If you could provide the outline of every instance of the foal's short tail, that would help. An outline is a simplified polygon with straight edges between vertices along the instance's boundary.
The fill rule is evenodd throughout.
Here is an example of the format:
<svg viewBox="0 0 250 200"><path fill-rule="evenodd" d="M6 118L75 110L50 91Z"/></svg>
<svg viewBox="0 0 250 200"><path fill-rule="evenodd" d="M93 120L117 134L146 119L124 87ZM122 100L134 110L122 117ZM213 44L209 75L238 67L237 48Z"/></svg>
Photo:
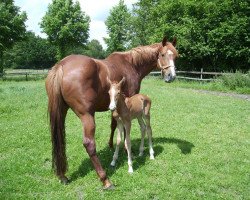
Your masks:
<svg viewBox="0 0 250 200"><path fill-rule="evenodd" d="M151 100L149 98L145 98L147 99L144 99L143 104L144 110L144 114L145 116L149 116L150 114L151 104Z"/></svg>
<svg viewBox="0 0 250 200"><path fill-rule="evenodd" d="M61 82L63 75L62 66L57 64L52 69L49 73L46 82L46 87L48 98L48 113L50 120L51 137L52 145L52 167L54 168L55 172L59 177L63 177L67 169L67 162L65 146L65 125L66 109L66 105L63 99L61 91Z"/></svg>

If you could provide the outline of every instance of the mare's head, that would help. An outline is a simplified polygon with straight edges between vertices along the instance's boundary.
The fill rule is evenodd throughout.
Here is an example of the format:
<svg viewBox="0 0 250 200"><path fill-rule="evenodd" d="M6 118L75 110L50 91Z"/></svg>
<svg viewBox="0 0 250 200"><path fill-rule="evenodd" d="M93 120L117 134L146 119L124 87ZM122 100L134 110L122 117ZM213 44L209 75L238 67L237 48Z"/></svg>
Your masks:
<svg viewBox="0 0 250 200"><path fill-rule="evenodd" d="M121 81L119 83L117 82L111 82L109 78L107 76L107 81L110 85L110 88L108 94L109 92L110 102L109 108L112 112L113 111L116 109L118 100L122 94L122 86L125 81L125 77L123 77Z"/></svg>
<svg viewBox="0 0 250 200"><path fill-rule="evenodd" d="M166 37L165 36L162 42L162 46L159 51L157 65L157 67L161 70L163 78L164 78L165 82L171 82L175 80L176 74L175 69L176 71L175 64L175 60L178 56L178 53L176 49L175 50L176 43L176 39L175 37L171 44L171 42L168 42Z"/></svg>

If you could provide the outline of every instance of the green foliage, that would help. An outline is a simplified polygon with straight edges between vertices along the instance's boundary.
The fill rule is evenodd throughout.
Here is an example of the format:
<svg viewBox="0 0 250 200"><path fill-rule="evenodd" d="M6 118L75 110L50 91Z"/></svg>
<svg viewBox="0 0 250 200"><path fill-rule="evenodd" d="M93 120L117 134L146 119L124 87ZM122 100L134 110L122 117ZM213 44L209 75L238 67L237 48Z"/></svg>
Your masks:
<svg viewBox="0 0 250 200"><path fill-rule="evenodd" d="M48 36L49 41L56 45L58 47L57 58L60 59L66 56L67 52L67 49L77 46L82 45L86 43L89 36L88 32L89 30L89 26L90 18L81 10L79 2L77 0L74 4L72 0L53 0L51 4L48 6L48 10L43 18L41 23L41 27Z"/></svg>
<svg viewBox="0 0 250 200"><path fill-rule="evenodd" d="M237 88L249 88L250 90L250 71L246 74L244 74L240 72L237 72L233 74L227 74L223 75L219 78L222 82L222 84L232 90L237 90Z"/></svg>
<svg viewBox="0 0 250 200"><path fill-rule="evenodd" d="M28 69L33 68L31 69L37 68L35 69L44 68L49 68L54 65L56 61L55 57L56 47L48 42L47 39L40 38L39 36L35 36L35 34L31 32L27 32L24 40L15 44L13 48L5 52L4 56L5 60L4 67L7 68L23 68Z"/></svg>
<svg viewBox="0 0 250 200"><path fill-rule="evenodd" d="M25 22L27 18L25 12L20 13L19 8L20 7L15 6L13 0L1 0L0 3L0 77L3 72L3 52L7 49L12 47L16 42L21 40L23 37L26 30L25 27Z"/></svg>
<svg viewBox="0 0 250 200"><path fill-rule="evenodd" d="M110 14L105 22L109 36L108 38L104 38L105 41L107 45L107 53L111 53L115 51L122 51L126 50L129 45L129 27L131 16L131 15L127 7L124 3L124 0L120 0L118 5L113 7L110 12Z"/></svg>
<svg viewBox="0 0 250 200"><path fill-rule="evenodd" d="M134 171L133 175L128 175L127 157L125 152L120 151L119 157L116 168L111 168L110 163L114 152L108 148L108 143L110 128L110 112L96 113L96 131L95 135L98 155L108 176L116 186L115 190L105 191L101 189L101 183L98 179L88 155L82 144L82 126L79 120L73 112L69 111L66 120L67 153L69 165L69 170L67 174L72 180L68 186L61 185L51 169L51 144L47 114L47 100L44 81L16 82L0 82L0 136L1 140L0 151L0 199L122 199L215 199L223 199L232 200L249 198L249 157L250 153L249 142L249 122L250 110L248 101L230 97L202 94L192 90L176 87L172 84L166 84L161 79L143 79L141 92L150 96L152 100L151 117L155 155L155 160L149 160L147 140L145 142L145 155L139 158L140 130L137 121L134 121L131 132Z"/></svg>
<svg viewBox="0 0 250 200"><path fill-rule="evenodd" d="M85 55L95 58L100 59L104 59L105 57L105 51L104 51L102 46L99 42L99 41L94 39L92 40L91 41L87 43L86 50L84 52Z"/></svg>
<svg viewBox="0 0 250 200"><path fill-rule="evenodd" d="M157 0L153 1L147 0L139 0L134 6L134 36L132 41L135 47L139 44L148 44L160 41L164 34L168 36L170 41L175 35L178 40L177 47L181 56L177 62L178 69L185 70L198 70L202 68L206 71L227 71L240 69L245 72L248 71L250 63L250 41L249 32L250 22L249 18L250 6L248 1L219 0L211 1L204 0L200 1L190 0L169 0L166 4L166 0Z"/></svg>

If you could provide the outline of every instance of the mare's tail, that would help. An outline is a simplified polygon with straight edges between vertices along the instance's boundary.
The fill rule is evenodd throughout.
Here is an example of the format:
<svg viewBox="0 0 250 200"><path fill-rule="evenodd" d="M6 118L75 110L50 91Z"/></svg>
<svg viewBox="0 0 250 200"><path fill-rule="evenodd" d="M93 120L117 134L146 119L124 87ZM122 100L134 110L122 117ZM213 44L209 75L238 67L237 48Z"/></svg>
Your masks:
<svg viewBox="0 0 250 200"><path fill-rule="evenodd" d="M67 110L66 105L63 99L61 91L61 83L63 75L62 66L57 64L50 71L46 80L46 87L48 98L48 113L50 121L51 136L52 146L52 167L54 168L55 172L59 177L63 177L67 170L67 160L66 156L65 137L65 119Z"/></svg>

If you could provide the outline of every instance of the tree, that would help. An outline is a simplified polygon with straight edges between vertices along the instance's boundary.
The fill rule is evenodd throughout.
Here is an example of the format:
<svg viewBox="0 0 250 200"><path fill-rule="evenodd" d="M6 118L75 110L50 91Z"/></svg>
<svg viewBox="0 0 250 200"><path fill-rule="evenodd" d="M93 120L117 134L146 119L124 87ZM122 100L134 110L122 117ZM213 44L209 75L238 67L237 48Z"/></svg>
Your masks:
<svg viewBox="0 0 250 200"><path fill-rule="evenodd" d="M105 23L107 27L107 31L109 36L108 38L104 38L105 42L107 45L107 53L111 53L115 51L124 51L129 46L129 42L130 42L128 37L129 35L129 25L131 17L131 15L127 7L124 3L124 0L120 0L118 5L113 7L110 12L110 14L105 22Z"/></svg>
<svg viewBox="0 0 250 200"><path fill-rule="evenodd" d="M157 3L156 1L148 0L141 0L139 1L133 5L132 29L129 34L132 34L131 41L132 39L132 46L146 45L150 44L150 40L149 39L154 28L157 24L158 23L155 23L156 18L154 17L153 10L155 6Z"/></svg>
<svg viewBox="0 0 250 200"><path fill-rule="evenodd" d="M20 13L19 7L15 6L13 0L1 0L0 3L0 77L3 73L3 52L10 48L18 41L22 40L24 36L25 30L26 32L25 23L25 22L27 18L25 11Z"/></svg>
<svg viewBox="0 0 250 200"><path fill-rule="evenodd" d="M241 70L245 71L249 70L250 60L250 40L249 29L250 25L249 14L249 1L233 0L216 0L212 1L202 0L198 1L192 0L168 0L168 3L164 0L140 0L134 5L135 28L135 42L147 43L159 42L159 38L165 35L171 40L175 35L178 39L177 48L182 56L177 61L178 68L184 70L200 70L200 68L209 71L231 71Z"/></svg>
<svg viewBox="0 0 250 200"><path fill-rule="evenodd" d="M6 68L27 68L25 69L31 68L35 69L42 68L48 68L52 66L56 61L55 57L56 47L48 42L47 39L41 38L39 36L35 36L35 34L31 32L27 32L26 34L26 38L22 41L18 42L14 45L12 49L7 50L4 54L4 61L5 59L4 66Z"/></svg>
<svg viewBox="0 0 250 200"><path fill-rule="evenodd" d="M49 41L56 45L58 49L57 54L57 59L60 59L66 56L67 49L73 46L85 45L89 36L89 28L90 18L83 12L81 10L79 2L77 0L74 4L72 0L53 0L52 3L48 6L48 10L42 20L40 25L43 30L48 36Z"/></svg>
<svg viewBox="0 0 250 200"><path fill-rule="evenodd" d="M85 51L84 50L84 54L94 58L101 59L105 58L105 51L104 51L102 46L99 42L99 41L94 39L92 40L88 43L87 42L87 47Z"/></svg>

